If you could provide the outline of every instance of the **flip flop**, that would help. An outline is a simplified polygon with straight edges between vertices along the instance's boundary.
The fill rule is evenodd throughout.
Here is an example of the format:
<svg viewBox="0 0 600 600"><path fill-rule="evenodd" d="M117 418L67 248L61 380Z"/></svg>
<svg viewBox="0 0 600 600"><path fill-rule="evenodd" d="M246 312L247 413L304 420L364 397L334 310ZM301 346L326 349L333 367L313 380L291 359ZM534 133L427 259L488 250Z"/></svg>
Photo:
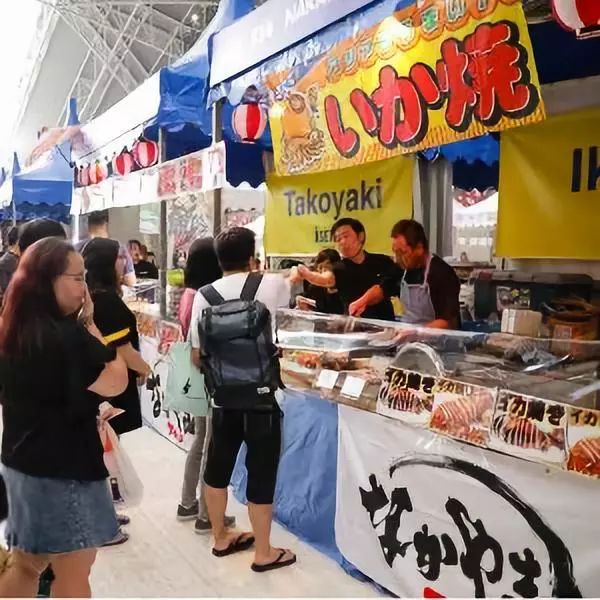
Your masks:
<svg viewBox="0 0 600 600"><path fill-rule="evenodd" d="M289 551L284 549L280 549L280 555L274 562L263 565L259 565L255 563L252 564L251 568L254 572L258 573L262 573L275 570L281 569L292 565L297 562L297 557L290 552L293 557L287 560L282 560Z"/></svg>
<svg viewBox="0 0 600 600"><path fill-rule="evenodd" d="M242 533L230 543L228 547L222 550L218 550L213 547L212 554L215 556L220 558L228 556L248 550L254 545L255 539L253 535L244 539L243 538L249 534L245 533Z"/></svg>

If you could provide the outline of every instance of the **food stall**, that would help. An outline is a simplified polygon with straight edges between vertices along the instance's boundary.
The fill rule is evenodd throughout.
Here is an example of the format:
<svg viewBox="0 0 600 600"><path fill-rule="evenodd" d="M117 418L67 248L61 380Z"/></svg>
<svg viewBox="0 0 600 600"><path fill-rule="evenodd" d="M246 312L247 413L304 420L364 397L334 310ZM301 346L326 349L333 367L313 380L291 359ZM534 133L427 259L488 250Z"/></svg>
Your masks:
<svg viewBox="0 0 600 600"><path fill-rule="evenodd" d="M594 595L600 583L593 569L596 534L579 517L597 495L596 437L598 374L598 343L500 334L414 331L398 346L395 327L375 322L282 312L278 318L284 380L284 442L275 502L276 518L301 538L328 554L354 575L366 577L396 595L410 597L578 597ZM235 104L249 85L264 85L271 95L270 120L274 146L276 175L283 181L377 161L484 133L543 121L544 111L529 35L519 2L500 0L476 3L407 2L347 3L301 11L292 1L272 15L268 3L215 36L211 81L216 99L224 95ZM461 57L474 78L482 73L467 54L479 45L478 59L505 53L522 59L510 76L522 93L500 94L509 71L500 68L474 96L450 64ZM435 235L443 193L416 185L413 189L414 211ZM242 501L246 472L240 455L234 481L235 494ZM501 48L486 35L507 25L509 44ZM270 199L266 211L266 246L269 253ZM238 44L245 48L233 60L230 49ZM412 120L410 98L420 109ZM573 508L572 498L583 499L580 508ZM285 195L276 208L285 213ZM393 112L400 100L404 111ZM335 20L337 26L319 30Z"/></svg>
<svg viewBox="0 0 600 600"><path fill-rule="evenodd" d="M506 336L425 330L403 331L402 325L281 310L278 316L278 333L282 352L282 375L287 388L284 403L284 445L275 500L276 517L298 535L344 565L353 575L358 571L399 597L592 597L600 584L595 566L596 518L580 519L595 505L600 467L600 438L598 405L600 344L596 342L562 342ZM245 474L240 456L234 488L238 497L243 498ZM399 330L406 341L397 346Z"/></svg>

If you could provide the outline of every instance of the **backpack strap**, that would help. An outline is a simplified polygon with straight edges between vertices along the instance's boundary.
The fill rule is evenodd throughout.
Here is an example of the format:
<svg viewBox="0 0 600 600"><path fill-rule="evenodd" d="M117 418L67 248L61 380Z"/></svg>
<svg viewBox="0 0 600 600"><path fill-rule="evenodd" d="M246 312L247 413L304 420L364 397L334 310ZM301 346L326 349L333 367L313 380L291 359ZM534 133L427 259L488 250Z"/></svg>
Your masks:
<svg viewBox="0 0 600 600"><path fill-rule="evenodd" d="M209 304L211 306L217 306L225 302L225 301L221 294L215 289L213 285L207 285L199 290L202 295Z"/></svg>
<svg viewBox="0 0 600 600"><path fill-rule="evenodd" d="M263 273L250 272L247 278L240 295L240 299L244 301L249 302L254 300L258 291L260 285L263 279Z"/></svg>

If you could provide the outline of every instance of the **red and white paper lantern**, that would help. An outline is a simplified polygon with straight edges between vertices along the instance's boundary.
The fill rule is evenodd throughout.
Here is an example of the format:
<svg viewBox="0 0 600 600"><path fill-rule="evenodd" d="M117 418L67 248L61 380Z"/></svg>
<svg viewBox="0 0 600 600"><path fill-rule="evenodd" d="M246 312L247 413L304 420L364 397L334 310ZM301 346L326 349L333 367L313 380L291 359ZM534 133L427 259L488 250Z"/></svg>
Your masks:
<svg viewBox="0 0 600 600"><path fill-rule="evenodd" d="M235 133L245 142L254 142L260 138L266 129L267 123L267 115L265 110L259 103L246 103L240 105L233 110L232 122L232 126Z"/></svg>
<svg viewBox="0 0 600 600"><path fill-rule="evenodd" d="M563 27L568 30L576 32L578 36L585 37L593 35L600 35L600 0L552 0L552 8L554 16L558 23Z"/></svg>
<svg viewBox="0 0 600 600"><path fill-rule="evenodd" d="M89 170L89 183L92 185L99 183L107 179L108 175L108 170L107 165L99 160L97 160L94 164L90 165Z"/></svg>
<svg viewBox="0 0 600 600"><path fill-rule="evenodd" d="M153 166L158 162L159 152L159 148L157 143L153 141L141 139L134 144L133 151L133 157L136 163L142 168L147 168Z"/></svg>
<svg viewBox="0 0 600 600"><path fill-rule="evenodd" d="M132 172L134 167L134 159L131 153L124 149L122 152L113 158L112 163L113 174L119 176L125 176Z"/></svg>

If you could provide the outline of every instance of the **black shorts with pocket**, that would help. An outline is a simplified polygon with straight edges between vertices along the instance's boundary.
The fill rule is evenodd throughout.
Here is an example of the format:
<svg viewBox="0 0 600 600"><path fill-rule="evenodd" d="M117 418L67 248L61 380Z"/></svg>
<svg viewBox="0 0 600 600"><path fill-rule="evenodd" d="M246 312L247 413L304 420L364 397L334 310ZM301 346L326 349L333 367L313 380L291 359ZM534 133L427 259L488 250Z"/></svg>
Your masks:
<svg viewBox="0 0 600 600"><path fill-rule="evenodd" d="M272 411L248 411L214 408L212 420L212 434L208 450L204 481L208 486L218 489L226 489L229 485L241 445L244 441L247 447L246 464L248 479L246 494L247 500L253 504L266 505L273 503L281 446L281 431L282 413L276 405Z"/></svg>

